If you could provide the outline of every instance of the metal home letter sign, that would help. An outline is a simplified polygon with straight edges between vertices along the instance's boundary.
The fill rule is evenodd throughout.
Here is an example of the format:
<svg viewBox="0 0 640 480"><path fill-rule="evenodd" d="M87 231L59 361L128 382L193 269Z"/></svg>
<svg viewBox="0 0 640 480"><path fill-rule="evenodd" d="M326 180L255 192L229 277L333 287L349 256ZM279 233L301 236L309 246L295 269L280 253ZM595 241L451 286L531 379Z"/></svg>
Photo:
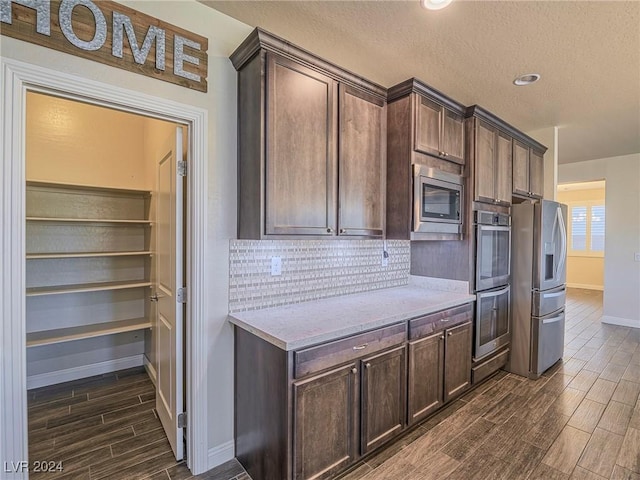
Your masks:
<svg viewBox="0 0 640 480"><path fill-rule="evenodd" d="M0 0L0 33L4 35L172 83L203 92L207 91L207 59L208 39L192 33L109 0Z"/></svg>

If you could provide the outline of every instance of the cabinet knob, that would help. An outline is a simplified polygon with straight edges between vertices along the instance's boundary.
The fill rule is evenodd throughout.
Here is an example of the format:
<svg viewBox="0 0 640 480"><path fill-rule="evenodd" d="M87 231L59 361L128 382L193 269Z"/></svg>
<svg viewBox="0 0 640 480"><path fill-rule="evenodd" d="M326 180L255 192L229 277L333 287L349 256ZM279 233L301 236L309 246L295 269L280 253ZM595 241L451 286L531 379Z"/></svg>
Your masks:
<svg viewBox="0 0 640 480"><path fill-rule="evenodd" d="M149 297L151 302L158 302L159 297L158 297L157 293L155 294L154 294Z"/></svg>
<svg viewBox="0 0 640 480"><path fill-rule="evenodd" d="M448 336L452 336L452 332L448 332L447 336L448 334Z"/></svg>
<svg viewBox="0 0 640 480"><path fill-rule="evenodd" d="M443 334L442 336L439 337L440 340L443 340L445 338Z"/></svg>
<svg viewBox="0 0 640 480"><path fill-rule="evenodd" d="M346 234L347 232L347 230L342 228L339 231L340 234Z"/></svg>
<svg viewBox="0 0 640 480"><path fill-rule="evenodd" d="M333 228L329 227L328 229L327 227L327 233L332 233L334 232Z"/></svg>
<svg viewBox="0 0 640 480"><path fill-rule="evenodd" d="M368 361L365 365L365 368L369 369L371 366L371 365Z"/></svg>
<svg viewBox="0 0 640 480"><path fill-rule="evenodd" d="M357 373L357 368L355 367L354 366L351 370L352 373L355 374Z"/></svg>

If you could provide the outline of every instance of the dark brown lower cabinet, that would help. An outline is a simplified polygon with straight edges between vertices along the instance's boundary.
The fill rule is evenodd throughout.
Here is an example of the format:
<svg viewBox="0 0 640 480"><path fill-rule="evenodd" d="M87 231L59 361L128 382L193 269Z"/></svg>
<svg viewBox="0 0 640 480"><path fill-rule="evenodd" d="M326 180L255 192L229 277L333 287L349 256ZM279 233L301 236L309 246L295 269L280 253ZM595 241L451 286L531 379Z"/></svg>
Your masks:
<svg viewBox="0 0 640 480"><path fill-rule="evenodd" d="M470 322L445 330L445 349L444 372L444 402L448 402L468 389L471 384L471 364L472 360L471 356L472 342L472 323Z"/></svg>
<svg viewBox="0 0 640 480"><path fill-rule="evenodd" d="M353 462L357 455L358 428L358 372L355 364L351 364L301 381L294 382L293 387L294 428L293 465L294 479L317 479L329 477Z"/></svg>
<svg viewBox="0 0 640 480"><path fill-rule="evenodd" d="M332 478L402 432L410 424L418 422L470 387L472 343L472 304L458 307L294 351L286 351L241 328L235 327L235 445L237 458L254 480L320 480Z"/></svg>
<svg viewBox="0 0 640 480"><path fill-rule="evenodd" d="M361 360L362 370L361 427L361 453L365 454L397 435L405 427L406 369L406 350L404 344L401 347Z"/></svg>
<svg viewBox="0 0 640 480"><path fill-rule="evenodd" d="M425 337L410 341L409 345L408 378L408 420L410 425L420 421L465 391L471 386L472 334L472 322L468 322L443 330Z"/></svg>
<svg viewBox="0 0 640 480"><path fill-rule="evenodd" d="M408 375L409 379L408 397L409 419L409 424L413 424L421 420L442 406L443 402L444 370L444 331L410 342L409 347Z"/></svg>

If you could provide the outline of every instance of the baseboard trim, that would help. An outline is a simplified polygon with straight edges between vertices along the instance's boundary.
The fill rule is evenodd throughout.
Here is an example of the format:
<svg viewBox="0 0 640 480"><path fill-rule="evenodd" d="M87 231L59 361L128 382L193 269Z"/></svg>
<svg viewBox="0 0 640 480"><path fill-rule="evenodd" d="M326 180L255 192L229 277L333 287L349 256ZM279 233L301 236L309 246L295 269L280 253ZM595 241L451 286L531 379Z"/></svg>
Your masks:
<svg viewBox="0 0 640 480"><path fill-rule="evenodd" d="M65 382L125 369L144 365L143 360L144 354L131 356L67 369L40 374L27 376L27 389L31 389Z"/></svg>
<svg viewBox="0 0 640 480"><path fill-rule="evenodd" d="M601 321L603 323L614 325L629 327L636 328L640 328L640 320L627 319L625 318L611 316L607 316L603 315Z"/></svg>
<svg viewBox="0 0 640 480"><path fill-rule="evenodd" d="M208 450L208 470L216 467L224 463L233 459L235 456L234 440L231 440Z"/></svg>
<svg viewBox="0 0 640 480"><path fill-rule="evenodd" d="M155 387L156 385L157 387L156 379L157 381L157 375L156 370L155 368L146 355L143 355L143 360L145 369L151 380Z"/></svg>
<svg viewBox="0 0 640 480"><path fill-rule="evenodd" d="M567 283L566 286L570 288L593 290L603 291L604 289L603 285L584 284L572 283Z"/></svg>

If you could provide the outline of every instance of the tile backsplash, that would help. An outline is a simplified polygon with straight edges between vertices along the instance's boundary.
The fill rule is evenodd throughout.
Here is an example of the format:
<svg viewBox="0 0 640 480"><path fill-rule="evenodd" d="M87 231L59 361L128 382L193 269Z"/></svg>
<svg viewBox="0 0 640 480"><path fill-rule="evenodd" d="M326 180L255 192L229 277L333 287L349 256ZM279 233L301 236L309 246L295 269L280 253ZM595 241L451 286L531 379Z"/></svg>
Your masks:
<svg viewBox="0 0 640 480"><path fill-rule="evenodd" d="M285 305L341 295L405 285L409 283L410 259L410 242L403 240L387 240L388 266L382 266L383 240L230 240L230 278L229 309L230 313ZM281 257L281 276L271 276L272 257Z"/></svg>

